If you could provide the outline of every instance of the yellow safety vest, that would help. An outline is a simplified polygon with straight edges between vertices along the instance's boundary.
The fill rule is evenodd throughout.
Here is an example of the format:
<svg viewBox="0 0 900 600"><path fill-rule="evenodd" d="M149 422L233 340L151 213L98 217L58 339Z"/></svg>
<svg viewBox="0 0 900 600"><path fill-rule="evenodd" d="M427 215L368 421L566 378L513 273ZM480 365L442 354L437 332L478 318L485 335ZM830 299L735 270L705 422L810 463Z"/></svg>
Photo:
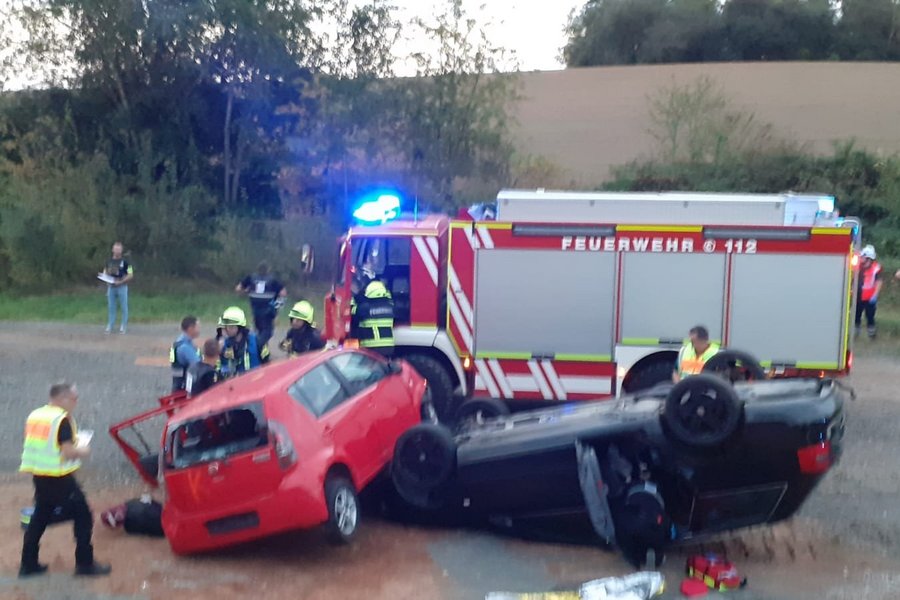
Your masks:
<svg viewBox="0 0 900 600"><path fill-rule="evenodd" d="M80 460L66 460L62 455L58 440L59 427L64 418L68 417L74 439L77 433L77 428L74 420L63 408L48 404L31 412L27 419L25 427L25 437L19 471L39 476L61 477L72 473L82 466Z"/></svg>
<svg viewBox="0 0 900 600"><path fill-rule="evenodd" d="M702 355L698 356L692 344L689 342L681 348L678 357L678 373L680 377L699 374L708 360L720 351L720 346L713 342Z"/></svg>

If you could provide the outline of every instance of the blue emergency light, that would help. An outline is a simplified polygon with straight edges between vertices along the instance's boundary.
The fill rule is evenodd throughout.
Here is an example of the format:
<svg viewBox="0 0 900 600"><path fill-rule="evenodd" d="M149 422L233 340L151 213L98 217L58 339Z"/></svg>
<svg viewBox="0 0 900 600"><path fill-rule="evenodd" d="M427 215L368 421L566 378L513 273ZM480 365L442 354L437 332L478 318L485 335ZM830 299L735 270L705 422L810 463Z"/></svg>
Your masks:
<svg viewBox="0 0 900 600"><path fill-rule="evenodd" d="M354 218L359 223L363 225L380 225L397 218L400 214L400 210L401 204L400 199L396 194L386 193L378 193L370 196L362 200L352 214Z"/></svg>

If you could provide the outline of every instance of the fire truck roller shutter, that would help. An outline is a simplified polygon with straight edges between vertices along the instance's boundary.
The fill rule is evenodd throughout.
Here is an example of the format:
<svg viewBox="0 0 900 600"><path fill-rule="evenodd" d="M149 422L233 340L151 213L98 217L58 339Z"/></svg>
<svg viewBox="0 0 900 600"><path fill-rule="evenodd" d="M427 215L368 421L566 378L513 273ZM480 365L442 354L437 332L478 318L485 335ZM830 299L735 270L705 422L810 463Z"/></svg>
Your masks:
<svg viewBox="0 0 900 600"><path fill-rule="evenodd" d="M477 254L475 320L477 324L475 341L476 357L497 353L516 353L545 356L561 354L610 357L612 352L615 280L615 256L611 253L581 253L550 250L532 250L480 249Z"/></svg>
<svg viewBox="0 0 900 600"><path fill-rule="evenodd" d="M708 328L711 340L721 341L724 312L726 254L694 254L626 253L623 260L621 316L621 342L626 345L657 346L660 340L681 340L686 338L691 327L701 324Z"/></svg>
<svg viewBox="0 0 900 600"><path fill-rule="evenodd" d="M837 369L841 361L842 338L846 324L847 283L846 255L755 254L734 256L733 264L729 346L748 352L757 357L763 365L792 363L801 368Z"/></svg>

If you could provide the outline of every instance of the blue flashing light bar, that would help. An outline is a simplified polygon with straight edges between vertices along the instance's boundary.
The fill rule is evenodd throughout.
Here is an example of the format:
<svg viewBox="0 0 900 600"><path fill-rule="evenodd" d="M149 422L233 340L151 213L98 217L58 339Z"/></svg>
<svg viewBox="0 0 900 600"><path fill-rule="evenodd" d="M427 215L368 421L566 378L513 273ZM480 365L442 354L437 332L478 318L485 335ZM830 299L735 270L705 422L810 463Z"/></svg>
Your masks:
<svg viewBox="0 0 900 600"><path fill-rule="evenodd" d="M390 193L379 193L363 200L352 213L354 219L359 223L363 225L380 225L397 218L400 214L401 201L398 195Z"/></svg>

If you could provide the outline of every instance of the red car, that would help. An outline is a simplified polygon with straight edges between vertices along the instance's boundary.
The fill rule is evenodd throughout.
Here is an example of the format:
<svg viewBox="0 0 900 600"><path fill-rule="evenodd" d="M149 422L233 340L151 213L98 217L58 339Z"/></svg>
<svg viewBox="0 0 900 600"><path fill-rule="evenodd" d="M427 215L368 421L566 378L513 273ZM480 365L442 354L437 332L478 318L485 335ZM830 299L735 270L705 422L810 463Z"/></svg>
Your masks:
<svg viewBox="0 0 900 600"><path fill-rule="evenodd" d="M268 365L216 386L192 400L179 402L163 399L160 407L112 427L110 432L149 483L163 482L166 493L162 517L163 528L174 552L184 554L219 548L281 532L325 524L334 540L345 543L355 535L359 521L358 493L389 464L398 437L430 413L425 381L405 361L389 361L366 351L345 349L312 354ZM162 453L135 450L140 444L127 442L126 430L134 430L141 441L138 424L168 414L162 438Z"/></svg>

